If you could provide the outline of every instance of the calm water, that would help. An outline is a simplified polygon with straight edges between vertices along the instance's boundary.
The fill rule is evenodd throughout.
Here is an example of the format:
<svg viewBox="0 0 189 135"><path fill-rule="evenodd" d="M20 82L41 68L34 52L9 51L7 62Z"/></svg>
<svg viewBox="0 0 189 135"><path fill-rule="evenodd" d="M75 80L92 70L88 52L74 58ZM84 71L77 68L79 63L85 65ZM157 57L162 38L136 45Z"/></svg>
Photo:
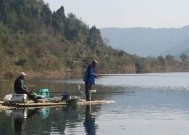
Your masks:
<svg viewBox="0 0 189 135"><path fill-rule="evenodd" d="M16 134L27 135L83 135L87 134L94 135L188 135L189 131L189 73L161 73L155 74L137 74L111 75L103 76L96 81L96 85L92 88L97 89L97 93L93 94L93 99L105 99L117 102L110 104L88 106L66 107L42 108L38 109L12 110L0 111L0 134L5 135L12 135ZM51 91L51 95L60 96L66 92L75 95L77 94L77 86L78 84L84 89L82 80L76 79L66 79L62 80L25 80L26 85L35 91L37 91L41 88L47 88ZM3 80L0 85L1 91L1 99L6 94L11 93L13 80Z"/></svg>

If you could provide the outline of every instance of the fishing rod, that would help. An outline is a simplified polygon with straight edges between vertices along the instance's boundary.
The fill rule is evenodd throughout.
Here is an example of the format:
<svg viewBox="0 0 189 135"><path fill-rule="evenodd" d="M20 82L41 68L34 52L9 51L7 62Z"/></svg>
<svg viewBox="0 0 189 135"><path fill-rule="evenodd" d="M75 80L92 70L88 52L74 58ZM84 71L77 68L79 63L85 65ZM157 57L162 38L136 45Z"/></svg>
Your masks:
<svg viewBox="0 0 189 135"><path fill-rule="evenodd" d="M129 92L117 91L111 92L105 92L101 91L99 92L91 92L94 94L104 94L102 93L106 94L107 93L107 94L112 93L135 93L133 91ZM66 92L48 92L51 93L59 94L62 93L68 93ZM75 94L77 92L74 93L73 91L72 94Z"/></svg>
<svg viewBox="0 0 189 135"><path fill-rule="evenodd" d="M49 93L61 96L65 95L63 94L75 95L82 96L80 95L85 96L84 92L83 94L79 94L76 92L70 92L72 93L64 92L49 92ZM102 94L117 94L130 93L135 93L133 92L123 92L117 91L119 92L97 92L91 93L95 95Z"/></svg>

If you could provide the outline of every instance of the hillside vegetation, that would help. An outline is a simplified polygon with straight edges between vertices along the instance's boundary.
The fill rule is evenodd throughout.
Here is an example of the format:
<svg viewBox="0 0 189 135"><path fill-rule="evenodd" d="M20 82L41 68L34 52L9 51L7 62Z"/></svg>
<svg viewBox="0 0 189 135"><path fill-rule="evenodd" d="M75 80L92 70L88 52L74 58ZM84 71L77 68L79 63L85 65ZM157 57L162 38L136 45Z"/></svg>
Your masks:
<svg viewBox="0 0 189 135"><path fill-rule="evenodd" d="M68 73L72 72L82 73L87 63L94 59L99 60L98 69L98 73L124 73L147 72L181 71L186 71L187 67L186 63L184 64L175 60L171 56L164 58L165 57L153 58L141 58L137 56L128 54L121 50L113 49L105 43L103 41L101 37L100 30L94 26L90 28L72 13L71 13L66 16L64 11L64 7L62 5L57 11L53 12L49 9L48 3L47 5L41 0L0 0L0 60L1 64L0 69L0 74L6 76L13 76L22 70L33 76L44 75L60 75L60 73Z"/></svg>

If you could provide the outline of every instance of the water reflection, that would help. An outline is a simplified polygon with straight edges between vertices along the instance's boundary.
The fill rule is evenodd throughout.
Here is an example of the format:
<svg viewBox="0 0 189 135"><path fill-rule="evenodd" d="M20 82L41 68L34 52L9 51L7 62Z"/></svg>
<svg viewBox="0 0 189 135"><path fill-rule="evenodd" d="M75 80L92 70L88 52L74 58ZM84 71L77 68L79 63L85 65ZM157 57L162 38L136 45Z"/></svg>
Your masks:
<svg viewBox="0 0 189 135"><path fill-rule="evenodd" d="M85 130L87 135L95 135L96 134L96 130L97 126L95 123L95 117L92 116L92 112L91 105L86 105L85 115L85 119L84 124Z"/></svg>
<svg viewBox="0 0 189 135"><path fill-rule="evenodd" d="M139 135L157 135L161 134L168 135L187 135L189 131L189 73L184 73L174 74L171 73L167 74L151 74L141 75L143 74L120 76L111 76L98 79L95 88L97 91L93 96L96 100L100 99L100 100L104 99L112 101L117 101L113 104L89 106L80 106L79 108L61 107L55 107L45 111L41 109L35 113L32 117L28 118L28 113L21 113L23 114L21 118L18 117L18 122L22 126L14 127L13 115L10 112L10 117L5 117L4 111L0 111L0 134L5 135L14 135L16 130L28 135L47 135L58 134L62 135L66 134L81 135L95 135L93 134L103 135L107 134L112 135ZM50 96L62 96L63 93L67 92L76 95L78 83L84 92L84 86L82 80L75 81L69 80L69 83L61 80L59 81L54 80L50 81L38 81L33 80L33 82L28 82L28 84L35 84L34 90L38 90L42 88L48 88L50 92L52 92ZM1 90L0 97L3 97L11 92L7 91L11 89L7 87L12 85L6 81L2 81L0 85ZM57 95L53 94L57 92Z"/></svg>
<svg viewBox="0 0 189 135"><path fill-rule="evenodd" d="M26 134L62 134L69 134L73 131L76 134L78 134L95 135L97 130L98 126L95 121L97 113L98 113L101 106L92 105L88 105L86 106L71 107L73 106L52 107L34 108L28 109L30 108L21 109L5 110L5 115L6 117L3 115L0 115L0 119L5 118L4 120L1 121L0 125L1 125L5 122L6 122L6 128L8 124L13 126L12 127L4 131L4 135L5 134L21 135ZM0 129L0 134L1 134L3 130ZM4 112L0 112L0 114L4 114L2 113ZM4 121L8 119L9 121Z"/></svg>
<svg viewBox="0 0 189 135"><path fill-rule="evenodd" d="M38 109L33 109L35 110L13 110L12 115L13 115L14 125L15 133L17 134L21 134L24 124L24 121L28 119L32 118L32 115L33 117L36 113L37 115Z"/></svg>
<svg viewBox="0 0 189 135"><path fill-rule="evenodd" d="M5 111L6 115L7 116L12 117L12 119L14 127L14 131L16 135L21 135L23 132L24 126L25 128L26 121L29 121L30 120L37 115L41 117L41 119L44 119L48 117L49 112L49 108L45 107L46 108L42 108L26 109L21 109L7 110ZM32 122L31 120L30 122ZM30 128L32 128L31 126Z"/></svg>
<svg viewBox="0 0 189 135"><path fill-rule="evenodd" d="M49 116L49 112L50 108L48 107L43 107L45 108L41 108L39 111L39 114L42 120L43 119L44 120L45 119Z"/></svg>

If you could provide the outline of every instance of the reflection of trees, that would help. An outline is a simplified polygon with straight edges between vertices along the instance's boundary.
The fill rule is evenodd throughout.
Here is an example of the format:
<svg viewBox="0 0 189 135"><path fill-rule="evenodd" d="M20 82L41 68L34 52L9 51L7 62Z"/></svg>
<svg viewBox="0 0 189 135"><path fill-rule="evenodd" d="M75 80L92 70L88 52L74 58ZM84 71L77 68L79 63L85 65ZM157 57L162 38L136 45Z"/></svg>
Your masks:
<svg viewBox="0 0 189 135"><path fill-rule="evenodd" d="M0 126L1 124L0 129L0 134L5 135L10 135L14 134L14 131L12 130L11 121L12 121L11 117L5 117L5 115L3 111L0 111Z"/></svg>

